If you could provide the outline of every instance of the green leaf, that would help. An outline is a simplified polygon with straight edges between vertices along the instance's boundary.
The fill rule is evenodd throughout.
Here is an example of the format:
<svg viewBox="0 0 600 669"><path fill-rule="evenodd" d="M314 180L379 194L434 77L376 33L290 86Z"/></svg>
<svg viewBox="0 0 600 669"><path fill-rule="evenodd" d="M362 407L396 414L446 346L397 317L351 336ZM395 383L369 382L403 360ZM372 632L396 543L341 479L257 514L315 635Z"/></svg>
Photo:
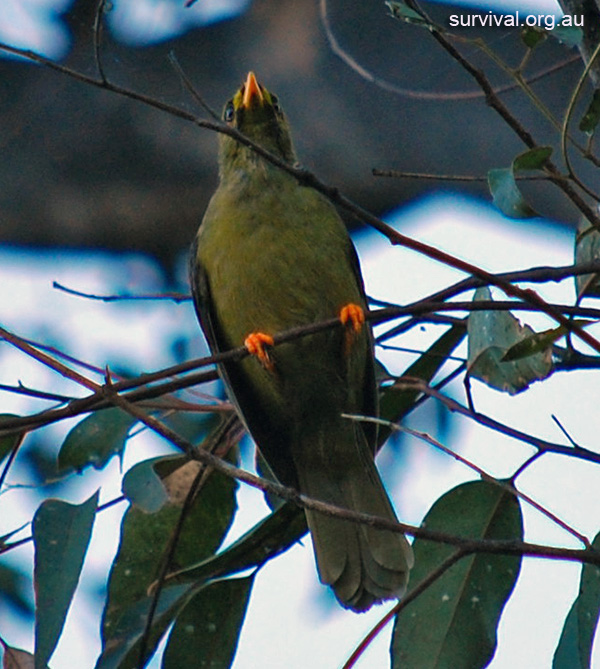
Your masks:
<svg viewBox="0 0 600 669"><path fill-rule="evenodd" d="M198 414L190 413L183 411L177 411L161 419L163 423L169 427L182 437L187 440L193 443L197 443L201 442L208 432L216 428L222 423L222 416L217 413Z"/></svg>
<svg viewBox="0 0 600 669"><path fill-rule="evenodd" d="M600 613L600 567L589 564L583 564L579 592L568 614L558 646L554 656L553 669L588 669L591 665L592 647ZM600 534L598 534L592 544L593 549L600 550Z"/></svg>
<svg viewBox="0 0 600 669"><path fill-rule="evenodd" d="M600 120L600 89L595 89L589 105L579 124L579 130L587 133L592 134Z"/></svg>
<svg viewBox="0 0 600 669"><path fill-rule="evenodd" d="M567 334L570 329L563 325L543 331L534 333L518 342L509 348L502 358L502 361L512 361L520 359L540 353L551 354L551 348L555 342ZM579 319L573 319L572 324L583 328L584 326L595 324L595 321Z"/></svg>
<svg viewBox="0 0 600 669"><path fill-rule="evenodd" d="M169 582L200 582L241 572L253 568L260 567L298 542L308 531L304 510L288 502L258 523L224 551L203 561L172 573L169 578Z"/></svg>
<svg viewBox="0 0 600 669"><path fill-rule="evenodd" d="M501 359L502 362L518 360L539 353L547 351L555 342L566 334L568 330L565 326L558 326L558 327L539 332L534 333L511 346L506 352Z"/></svg>
<svg viewBox="0 0 600 669"><path fill-rule="evenodd" d="M544 165L553 152L553 148L550 146L540 146L529 150L517 156L513 162L513 172L521 171L542 169Z"/></svg>
<svg viewBox="0 0 600 669"><path fill-rule="evenodd" d="M138 666L139 645L145 631L146 623L152 602L152 597L145 597L125 607L113 626L110 644L104 646L96 665L95 669L133 669ZM176 585L162 589L153 617L153 629L154 635L149 639L147 658L152 654L155 646L173 619L194 593L194 588L189 585Z"/></svg>
<svg viewBox="0 0 600 669"><path fill-rule="evenodd" d="M546 378L552 371L552 352L550 348L521 359L510 361L503 361L506 352L520 342L533 336L533 330L528 326L523 326L510 312L504 311L483 310L471 312L468 318L468 371L471 376L484 382L490 387L512 394L520 392L525 389L534 381ZM491 300L490 288L482 287L475 292L474 301L483 300Z"/></svg>
<svg viewBox="0 0 600 669"><path fill-rule="evenodd" d="M179 456L180 467L176 466L172 457L163 459L163 463L155 463L155 470L162 476L161 464L168 473L162 481L170 500L158 512L149 514L136 507L130 507L126 512L122 522L119 549L110 573L107 602L104 613L102 629L103 647L106 652L115 642L115 631L122 616L137 603L145 600L150 587L154 584L170 540L181 513L183 504L192 483L201 465L195 461L190 461L184 456ZM230 527L236 507L235 499L236 481L217 472L212 472L195 498L181 527L172 564L183 567L199 562L214 554ZM158 626L148 646L150 653L164 630Z"/></svg>
<svg viewBox="0 0 600 669"><path fill-rule="evenodd" d="M254 577L252 575L244 578L222 580L210 583L191 599L178 616L166 647L162 665L163 669L179 669L183 667L205 668L222 667L230 667L235 656L240 632L244 621Z"/></svg>
<svg viewBox="0 0 600 669"><path fill-rule="evenodd" d="M589 662L582 665L578 647L578 633L577 598L573 603L565 621L560 640L553 659L552 669L589 669Z"/></svg>
<svg viewBox="0 0 600 669"><path fill-rule="evenodd" d="M534 217L538 215L530 205L526 202L517 186L512 168L490 169L488 175L488 185L493 198L494 205L507 217L521 219Z"/></svg>
<svg viewBox="0 0 600 669"><path fill-rule="evenodd" d="M60 472L70 469L80 472L86 467L91 465L96 469L102 469L114 454L121 455L126 443L128 432L137 420L119 408L114 407L94 412L79 423L69 432L60 450L58 458L58 468Z"/></svg>
<svg viewBox="0 0 600 669"><path fill-rule="evenodd" d="M547 32L539 27L529 26L522 29L520 35L523 42L529 49L533 49L541 43L547 39Z"/></svg>
<svg viewBox="0 0 600 669"><path fill-rule="evenodd" d="M430 382L435 375L446 362L448 357L463 340L466 332L463 324L454 325L442 335L404 372L403 376L417 378ZM384 388L380 397L379 415L382 419L391 423L396 423L408 414L412 409L420 394L417 390L402 388L392 385ZM378 442L381 446L389 436L391 428L380 424L378 434Z"/></svg>
<svg viewBox="0 0 600 669"><path fill-rule="evenodd" d="M464 558L449 569L397 615L392 639L392 668L397 669L484 668L495 654L498 620L515 584L520 570L521 557L482 553ZM522 539L523 529L520 508L516 498L498 486L481 480L460 485L447 493L435 503L423 521L425 527L459 536L482 540L507 540ZM453 546L420 539L416 539L413 545L415 560L409 591L422 581L456 550Z"/></svg>
<svg viewBox="0 0 600 669"><path fill-rule="evenodd" d="M97 492L81 505L74 505L60 500L50 499L43 502L36 512L33 521L33 537L35 549L34 580L36 599L35 643L35 665L37 669L46 665L54 650L61 634L65 618L78 582L85 555L89 544L96 511L99 493Z"/></svg>
<svg viewBox="0 0 600 669"><path fill-rule="evenodd" d="M578 265L590 262L596 262L600 260L600 233L591 225L587 219L581 219L578 227L578 231L575 244L575 264ZM575 281L578 300L585 296L590 297L600 297L600 274L587 274L575 276Z"/></svg>
<svg viewBox="0 0 600 669"><path fill-rule="evenodd" d="M514 160L510 168L493 169L488 171L488 185L493 198L494 205L504 214L509 217L518 219L535 217L539 215L525 200L515 180L515 174L520 171L535 170L541 170L553 151L551 146L540 146L529 150L517 156Z"/></svg>
<svg viewBox="0 0 600 669"><path fill-rule="evenodd" d="M407 23L419 24L424 26L428 26L430 25L426 18L414 9L410 7L404 2L385 2L386 6L390 9L390 12L393 17L401 20Z"/></svg>
<svg viewBox="0 0 600 669"><path fill-rule="evenodd" d="M159 476L156 472L154 466L158 462L162 462L165 457L157 457L140 462L135 465L125 474L122 484L122 490L124 494L133 504L146 513L153 513L159 511L167 502L169 498L166 490Z"/></svg>
<svg viewBox="0 0 600 669"><path fill-rule="evenodd" d="M1 461L20 444L25 434L24 431L23 433L11 434L0 437L0 461ZM0 414L0 429L2 426L3 421L8 419L17 418L17 415L8 413Z"/></svg>

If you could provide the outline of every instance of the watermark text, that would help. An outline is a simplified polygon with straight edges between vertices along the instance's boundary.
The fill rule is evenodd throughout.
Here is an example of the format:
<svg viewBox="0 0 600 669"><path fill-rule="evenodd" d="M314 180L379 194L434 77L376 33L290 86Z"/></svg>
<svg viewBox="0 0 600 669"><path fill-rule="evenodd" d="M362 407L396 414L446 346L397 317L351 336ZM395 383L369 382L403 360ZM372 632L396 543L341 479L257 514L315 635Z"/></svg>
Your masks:
<svg viewBox="0 0 600 669"><path fill-rule="evenodd" d="M449 27L503 27L507 28L530 27L537 27L552 30L556 27L577 27L582 28L584 24L584 16L568 15L560 17L549 14L523 14L517 11L513 14L496 14L491 10L484 14L453 14L449 16Z"/></svg>

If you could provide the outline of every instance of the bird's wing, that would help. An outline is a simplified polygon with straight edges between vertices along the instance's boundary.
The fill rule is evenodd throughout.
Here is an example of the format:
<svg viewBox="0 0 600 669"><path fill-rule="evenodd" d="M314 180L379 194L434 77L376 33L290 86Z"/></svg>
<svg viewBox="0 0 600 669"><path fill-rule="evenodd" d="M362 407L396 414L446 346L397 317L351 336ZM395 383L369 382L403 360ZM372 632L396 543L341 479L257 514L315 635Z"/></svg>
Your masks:
<svg viewBox="0 0 600 669"><path fill-rule="evenodd" d="M368 323L366 324L369 342L373 355L367 356L366 363L362 411L365 416L369 416L378 417L378 413L379 401L375 370L374 345L374 340L371 327ZM349 262L365 304L368 305L368 300L365 290L358 257L354 244L348 237L348 254ZM363 422L362 427L368 443L372 449L374 454L377 450L377 443L378 425L373 422Z"/></svg>

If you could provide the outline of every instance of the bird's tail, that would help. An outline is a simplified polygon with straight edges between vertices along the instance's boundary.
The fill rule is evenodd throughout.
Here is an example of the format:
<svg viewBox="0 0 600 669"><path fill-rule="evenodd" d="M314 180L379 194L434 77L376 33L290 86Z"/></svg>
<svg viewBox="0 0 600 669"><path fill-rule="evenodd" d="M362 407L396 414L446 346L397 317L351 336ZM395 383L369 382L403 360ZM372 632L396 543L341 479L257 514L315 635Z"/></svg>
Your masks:
<svg viewBox="0 0 600 669"><path fill-rule="evenodd" d="M329 516L307 508L306 515L313 542L320 581L331 586L341 605L360 613L383 600L402 597L406 589L409 572L413 564L413 553L410 545L403 534ZM297 467L300 489L307 496L344 508L396 521L396 516L378 473L370 450L359 426L347 423L337 436L348 436L342 446L320 443L317 450L313 440L309 467L303 458L303 466Z"/></svg>

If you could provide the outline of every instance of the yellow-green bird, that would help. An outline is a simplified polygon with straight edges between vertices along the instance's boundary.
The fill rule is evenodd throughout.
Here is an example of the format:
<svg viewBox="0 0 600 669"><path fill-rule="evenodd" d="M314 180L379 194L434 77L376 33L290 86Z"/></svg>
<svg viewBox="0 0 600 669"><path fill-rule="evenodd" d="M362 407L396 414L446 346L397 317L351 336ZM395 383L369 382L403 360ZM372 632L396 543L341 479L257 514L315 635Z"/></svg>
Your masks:
<svg viewBox="0 0 600 669"><path fill-rule="evenodd" d="M220 135L220 183L209 204L191 252L191 285L198 316L212 352L222 352L244 344L252 354L239 362L227 362L219 368L229 395L260 450L280 482L308 496L346 509L397 520L374 463L376 425L354 421L341 414L377 415L378 406L371 332L363 317L367 306L357 255L343 223L332 204L316 190L300 185L297 180L230 136ZM366 611L373 603L403 595L413 560L411 547L403 535L305 510L312 537L320 581L331 586L341 605L355 611ZM268 91L250 71L243 86L225 106L222 120L289 164L297 162L289 128L276 96ZM318 322L338 316L345 325L270 348L275 333Z"/></svg>

